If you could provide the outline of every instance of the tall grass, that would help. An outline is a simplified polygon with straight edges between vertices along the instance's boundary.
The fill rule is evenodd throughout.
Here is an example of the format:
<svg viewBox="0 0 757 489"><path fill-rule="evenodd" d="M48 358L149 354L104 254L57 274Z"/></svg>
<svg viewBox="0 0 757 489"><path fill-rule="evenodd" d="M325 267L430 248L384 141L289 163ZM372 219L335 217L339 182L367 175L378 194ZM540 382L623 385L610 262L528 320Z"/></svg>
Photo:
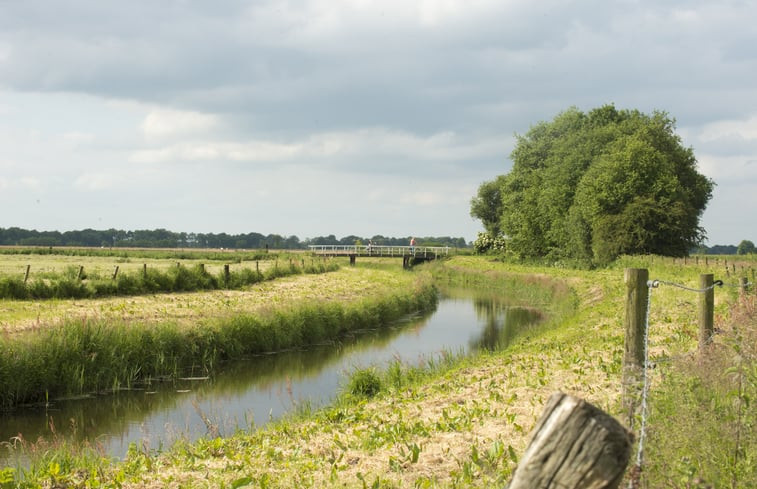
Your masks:
<svg viewBox="0 0 757 489"><path fill-rule="evenodd" d="M180 266L172 267L166 270L147 269L143 272L121 273L114 278L84 280L77 275L78 270L71 269L47 279L36 279L28 283L17 277L0 277L0 299L28 300L39 299L75 299L117 296L137 295L161 292L191 291L240 288L263 281L296 274L316 274L337 270L340 266L334 261L321 261L300 265L295 260L286 265L276 265L263 271L249 269L231 270L227 275L223 270L214 275L209 273L201 266L190 267Z"/></svg>
<svg viewBox="0 0 757 489"><path fill-rule="evenodd" d="M667 371L660 385L651 392L650 434L645 457L646 466L644 477L647 487L696 488L757 488L757 411L753 404L757 397L757 316L755 312L755 300L752 295L732 320L730 326L721 329L716 343L712 345L704 356L693 354L676 358L669 364L663 366Z"/></svg>
<svg viewBox="0 0 757 489"><path fill-rule="evenodd" d="M254 315L250 314L205 320L189 326L168 322L158 324L127 322L110 322L100 319L70 320L59 326L21 337L0 339L0 407L5 408L24 403L42 402L49 398L122 388L156 377L176 376L188 370L209 373L221 362L250 355L281 350L335 339L351 330L378 327L411 312L430 308L436 303L436 292L429 280L421 280L412 288L345 303L324 301L298 303Z"/></svg>

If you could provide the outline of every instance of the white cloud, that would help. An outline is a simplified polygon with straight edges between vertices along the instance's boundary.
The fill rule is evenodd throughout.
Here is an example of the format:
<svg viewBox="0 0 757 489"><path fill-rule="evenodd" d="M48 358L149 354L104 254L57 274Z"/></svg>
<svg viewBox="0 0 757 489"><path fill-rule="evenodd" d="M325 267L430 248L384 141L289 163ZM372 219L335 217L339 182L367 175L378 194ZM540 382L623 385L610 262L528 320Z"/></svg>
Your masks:
<svg viewBox="0 0 757 489"><path fill-rule="evenodd" d="M729 184L733 183L744 184L757 184L757 155L753 154L750 156L728 156L708 154L700 154L698 158L699 167L701 172L714 180L716 184Z"/></svg>
<svg viewBox="0 0 757 489"><path fill-rule="evenodd" d="M210 131L216 128L218 124L218 119L215 115L202 113L191 111L185 111L162 108L158 108L151 111L145 118L141 126L142 131L146 138L151 139L167 138L171 137L191 135Z"/></svg>
<svg viewBox="0 0 757 489"><path fill-rule="evenodd" d="M414 206L433 206L443 201L445 196L437 192L425 191L418 191L405 194L400 197L400 203L407 204Z"/></svg>
<svg viewBox="0 0 757 489"><path fill-rule="evenodd" d="M44 185L42 181L35 177L28 176L24 176L17 179L13 182L21 187L29 190L38 192L44 189Z"/></svg>
<svg viewBox="0 0 757 489"><path fill-rule="evenodd" d="M106 190L114 187L119 182L123 181L118 175L101 172L95 172L79 175L74 182L75 187L81 190L92 191Z"/></svg>
<svg viewBox="0 0 757 489"><path fill-rule="evenodd" d="M246 162L273 162L286 161L293 162L332 161L339 158L348 159L361 156L369 161L381 157L393 157L417 160L452 162L503 155L505 148L500 137L483 138L465 137L450 131L443 132L424 137L401 131L390 130L383 128L371 128L348 131L317 133L298 140L283 142L260 140L241 142L205 141L201 142L183 142L159 148L134 151L129 160L134 162L153 163L207 160L220 160ZM362 170L359 163L353 167L358 171Z"/></svg>
<svg viewBox="0 0 757 489"><path fill-rule="evenodd" d="M704 141L712 141L720 139L740 138L747 140L757 140L757 116L753 116L743 120L723 120L706 124L700 131L699 138Z"/></svg>
<svg viewBox="0 0 757 489"><path fill-rule="evenodd" d="M95 140L94 134L82 132L67 132L69 133L64 133L62 137L68 147L75 148L93 143Z"/></svg>

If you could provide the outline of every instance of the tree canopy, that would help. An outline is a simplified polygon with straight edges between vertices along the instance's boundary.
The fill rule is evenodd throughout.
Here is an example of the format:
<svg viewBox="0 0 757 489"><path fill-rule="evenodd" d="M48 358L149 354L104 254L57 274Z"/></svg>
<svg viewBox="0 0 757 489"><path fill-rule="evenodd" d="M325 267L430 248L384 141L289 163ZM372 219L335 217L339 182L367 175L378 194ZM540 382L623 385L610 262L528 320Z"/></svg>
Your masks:
<svg viewBox="0 0 757 489"><path fill-rule="evenodd" d="M705 232L699 225L699 220L712 194L713 182L698 172L696 159L691 148L684 148L675 130L675 122L665 112L655 112L650 115L634 110L618 110L611 104L584 113L573 107L559 114L550 122L537 123L523 136L517 136L517 143L511 155L513 166L510 172L482 184L471 202L471 215L481 220L487 232L492 235L503 234L507 239L507 251L521 257L570 258L605 264L620 255L650 253L681 257L704 240Z"/></svg>

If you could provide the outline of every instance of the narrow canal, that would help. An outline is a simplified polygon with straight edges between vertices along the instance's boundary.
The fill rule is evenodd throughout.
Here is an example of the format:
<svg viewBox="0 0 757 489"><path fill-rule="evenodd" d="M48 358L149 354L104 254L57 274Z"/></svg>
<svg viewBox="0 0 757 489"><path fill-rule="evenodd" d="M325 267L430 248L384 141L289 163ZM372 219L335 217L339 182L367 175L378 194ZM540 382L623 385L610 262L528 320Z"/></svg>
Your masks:
<svg viewBox="0 0 757 489"><path fill-rule="evenodd" d="M145 449L158 449L167 447L178 438L195 439L202 436L227 436L237 430L259 426L289 412L306 402L313 407L322 406L334 398L351 372L358 368L372 366L382 367L397 359L405 364L418 365L445 354L467 353L475 350L503 348L518 333L540 321L543 314L533 309L508 305L503 298L470 290L457 289L443 291L437 309L427 314L408 318L381 329L362 332L333 344L255 357L230 364L209 379L188 378L170 382L154 383L141 389L75 400L56 400L47 407L29 408L3 413L0 419L0 440L13 444L15 436L31 442L41 439L86 442L114 457L122 457L132 442ZM15 464L5 443L0 453L0 462L4 465Z"/></svg>

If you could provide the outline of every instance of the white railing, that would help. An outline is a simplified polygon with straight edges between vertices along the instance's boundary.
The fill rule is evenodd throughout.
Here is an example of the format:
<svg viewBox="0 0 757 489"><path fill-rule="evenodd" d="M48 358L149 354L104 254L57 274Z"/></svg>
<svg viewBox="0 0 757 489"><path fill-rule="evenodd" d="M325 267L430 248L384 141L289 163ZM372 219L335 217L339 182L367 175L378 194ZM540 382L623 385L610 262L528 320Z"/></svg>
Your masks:
<svg viewBox="0 0 757 489"><path fill-rule="evenodd" d="M382 256L431 256L448 255L450 248L447 246L443 247L425 246L394 246L372 245L309 245L309 249L316 254L339 255Z"/></svg>

